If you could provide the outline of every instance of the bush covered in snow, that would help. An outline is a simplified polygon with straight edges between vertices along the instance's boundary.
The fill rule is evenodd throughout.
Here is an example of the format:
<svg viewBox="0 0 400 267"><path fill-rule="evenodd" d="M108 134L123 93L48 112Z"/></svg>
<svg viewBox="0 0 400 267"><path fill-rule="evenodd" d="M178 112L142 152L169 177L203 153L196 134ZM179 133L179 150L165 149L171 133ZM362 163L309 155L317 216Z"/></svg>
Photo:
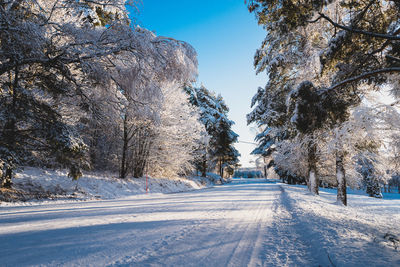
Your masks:
<svg viewBox="0 0 400 267"><path fill-rule="evenodd" d="M79 180L73 180L68 175L68 170L55 170L26 167L23 169L18 170L15 176L13 189L1 189L0 194L0 201L23 201L45 199L73 199L77 200L96 199L109 199L125 197L140 194L146 194L146 185L149 193L168 193L188 191L208 187L226 182L217 175L209 174L209 178L198 177L178 178L164 178L148 177L119 179L117 174L113 173L108 173L84 172L82 176Z"/></svg>

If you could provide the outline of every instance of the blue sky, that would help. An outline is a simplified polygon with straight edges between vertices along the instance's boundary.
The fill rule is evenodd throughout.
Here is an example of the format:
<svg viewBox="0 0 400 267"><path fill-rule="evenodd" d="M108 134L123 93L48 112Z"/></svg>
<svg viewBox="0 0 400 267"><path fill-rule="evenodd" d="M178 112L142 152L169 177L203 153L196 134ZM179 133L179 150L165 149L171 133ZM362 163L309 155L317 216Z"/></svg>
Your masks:
<svg viewBox="0 0 400 267"><path fill-rule="evenodd" d="M195 48L198 54L199 70L198 85L202 84L210 90L222 95L230 109L229 116L231 120L235 121L234 131L240 135L239 140L252 142L254 138L254 133L246 124L246 115L250 110L250 102L258 87L266 84L266 74L260 74L256 76L253 66L253 56L265 36L265 31L257 24L253 14L248 12L243 0L227 0L223 1L207 0L190 1L186 0L142 0L138 7L140 12L133 15L139 25L153 31L158 35L170 37L187 42ZM240 143L235 145L241 154L241 165L246 166L251 166L250 151L255 147L250 144Z"/></svg>

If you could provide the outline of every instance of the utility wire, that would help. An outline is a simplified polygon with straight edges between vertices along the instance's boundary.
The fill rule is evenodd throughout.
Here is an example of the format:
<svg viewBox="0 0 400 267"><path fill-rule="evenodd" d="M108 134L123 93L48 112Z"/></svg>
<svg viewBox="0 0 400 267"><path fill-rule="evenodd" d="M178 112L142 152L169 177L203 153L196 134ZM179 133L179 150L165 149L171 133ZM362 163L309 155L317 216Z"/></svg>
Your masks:
<svg viewBox="0 0 400 267"><path fill-rule="evenodd" d="M245 141L236 141L239 143L243 143L247 144L258 145L257 143Z"/></svg>

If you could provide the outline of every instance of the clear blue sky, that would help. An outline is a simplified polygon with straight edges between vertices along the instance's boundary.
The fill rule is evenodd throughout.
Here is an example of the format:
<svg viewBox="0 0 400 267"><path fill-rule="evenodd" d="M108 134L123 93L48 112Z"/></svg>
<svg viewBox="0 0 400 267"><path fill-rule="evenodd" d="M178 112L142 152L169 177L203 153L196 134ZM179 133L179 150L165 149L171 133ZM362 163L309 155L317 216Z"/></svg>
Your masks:
<svg viewBox="0 0 400 267"><path fill-rule="evenodd" d="M253 57L256 50L260 45L265 36L265 31L257 24L253 14L248 12L243 0L227 0L223 1L207 0L199 0L195 1L183 0L142 0L138 14L132 14L136 20L136 24L153 31L158 35L170 37L187 42L195 48L198 54L199 70L198 85L202 84L210 90L222 95L230 109L229 116L231 120L235 121L234 131L239 134L239 141L253 142L254 134L246 123L246 115L250 110L250 101L259 86L264 86L266 82L266 74L260 74L256 76L253 66ZM255 146L248 144L240 143L235 145L241 154L241 165L246 166L252 166L249 153Z"/></svg>

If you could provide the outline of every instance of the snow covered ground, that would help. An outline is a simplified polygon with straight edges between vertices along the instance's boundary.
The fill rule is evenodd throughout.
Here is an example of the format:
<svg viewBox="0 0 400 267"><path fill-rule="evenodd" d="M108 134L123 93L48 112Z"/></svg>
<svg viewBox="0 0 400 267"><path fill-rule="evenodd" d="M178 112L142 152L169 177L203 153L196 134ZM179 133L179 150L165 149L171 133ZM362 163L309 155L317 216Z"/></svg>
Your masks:
<svg viewBox="0 0 400 267"><path fill-rule="evenodd" d="M146 178L132 178L122 179L116 178L116 174L98 173L85 173L78 181L74 181L69 177L67 170L55 170L26 167L24 169L17 172L13 180L14 188L24 193L24 198L30 202L21 202L17 205L29 205L38 200L45 202L56 199L59 201L70 201L94 199L110 199L119 198L146 193ZM207 179L200 177L191 177L190 179L178 178L169 179L149 177L147 183L148 193L168 193L188 191L213 186L212 179ZM10 205L10 203L2 202L0 197L0 205Z"/></svg>
<svg viewBox="0 0 400 267"><path fill-rule="evenodd" d="M320 196L315 197L308 194L304 187L265 182L259 179L241 179L225 185L212 188L173 194L159 194L139 195L117 199L70 202L38 203L27 206L0 206L0 266L196 266L400 266L400 247L396 251L395 242L390 241L387 234L400 237L400 200L375 199L357 195L349 195L349 206L345 207L335 204L336 196L330 192L322 192Z"/></svg>
<svg viewBox="0 0 400 267"><path fill-rule="evenodd" d="M388 200L372 198L362 195L348 194L348 207L341 206L336 203L336 193L332 190L321 190L319 197L308 194L304 186L279 185L281 193L275 207L275 219L273 227L275 231L271 243L288 244L277 251L277 255L270 257L269 263L278 262L283 263L276 265L327 266L400 266L400 243L389 241L390 236L400 238L400 200Z"/></svg>

